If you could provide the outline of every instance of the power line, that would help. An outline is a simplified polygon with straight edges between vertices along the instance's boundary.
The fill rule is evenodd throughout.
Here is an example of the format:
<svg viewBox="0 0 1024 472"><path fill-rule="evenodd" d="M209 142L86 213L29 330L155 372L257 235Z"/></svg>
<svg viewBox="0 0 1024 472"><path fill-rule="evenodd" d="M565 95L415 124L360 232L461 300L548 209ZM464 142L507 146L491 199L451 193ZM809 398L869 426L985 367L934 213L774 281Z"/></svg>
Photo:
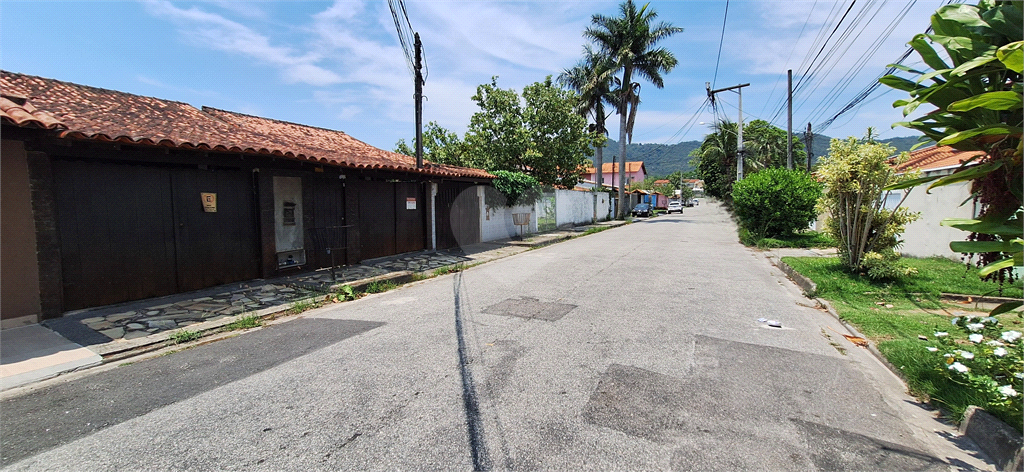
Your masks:
<svg viewBox="0 0 1024 472"><path fill-rule="evenodd" d="M724 16L723 21L722 31L720 41L720 45L717 58L714 76L712 83L713 87L717 80L717 75L720 63L721 54L724 42L724 37L726 25L728 14L729 0L726 0L725 12Z"/></svg>

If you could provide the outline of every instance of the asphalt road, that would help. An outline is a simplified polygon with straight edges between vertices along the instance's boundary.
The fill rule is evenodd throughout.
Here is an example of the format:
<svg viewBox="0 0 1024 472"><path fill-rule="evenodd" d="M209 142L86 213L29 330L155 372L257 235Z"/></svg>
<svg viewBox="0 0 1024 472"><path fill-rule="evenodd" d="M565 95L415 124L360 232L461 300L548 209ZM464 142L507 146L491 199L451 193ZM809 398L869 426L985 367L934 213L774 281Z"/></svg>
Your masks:
<svg viewBox="0 0 1024 472"><path fill-rule="evenodd" d="M704 204L679 215L664 216L532 251L388 292L307 312L301 318L225 340L63 382L0 401L1 456L6 470L640 470L937 470L990 467L963 441L905 394L901 382L867 353L834 333L841 325L801 296L797 288L759 254L736 243L735 229L719 207ZM782 329L767 327L759 318L781 320Z"/></svg>

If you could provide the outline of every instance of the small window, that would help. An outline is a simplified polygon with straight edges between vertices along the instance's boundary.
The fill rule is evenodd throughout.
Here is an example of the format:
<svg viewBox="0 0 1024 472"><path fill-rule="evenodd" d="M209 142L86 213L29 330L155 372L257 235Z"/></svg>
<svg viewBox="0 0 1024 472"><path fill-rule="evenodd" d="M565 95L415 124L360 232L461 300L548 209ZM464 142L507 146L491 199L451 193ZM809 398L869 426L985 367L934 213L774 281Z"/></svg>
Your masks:
<svg viewBox="0 0 1024 472"><path fill-rule="evenodd" d="M296 224L295 210L296 204L292 202L283 202L282 224L286 226L295 226Z"/></svg>

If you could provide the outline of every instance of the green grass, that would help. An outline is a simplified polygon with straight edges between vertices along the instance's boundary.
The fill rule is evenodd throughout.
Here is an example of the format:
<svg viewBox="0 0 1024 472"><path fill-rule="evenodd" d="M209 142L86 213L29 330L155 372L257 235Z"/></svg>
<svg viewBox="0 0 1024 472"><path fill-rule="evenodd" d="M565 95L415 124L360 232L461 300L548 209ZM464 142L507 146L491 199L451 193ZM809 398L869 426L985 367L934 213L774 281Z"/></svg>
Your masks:
<svg viewBox="0 0 1024 472"><path fill-rule="evenodd" d="M254 328L262 325L262 318L256 315L246 315L222 327L224 331L229 331Z"/></svg>
<svg viewBox="0 0 1024 472"><path fill-rule="evenodd" d="M740 236L743 243L747 245L755 245L759 248L763 249L780 248L825 248L836 247L836 241L825 233L810 230L786 236L781 236L777 238L764 238L759 240L753 241L751 235L741 233Z"/></svg>
<svg viewBox="0 0 1024 472"><path fill-rule="evenodd" d="M943 258L921 259L903 258L904 263L917 269L918 274L887 282L874 281L863 275L847 272L837 258L783 257L782 261L818 284L817 296L829 300L841 318L850 323L876 344L879 350L904 376L912 393L946 410L956 421L960 420L967 405L985 406L984 401L962 385L951 381L934 354L927 351L925 347L936 346L934 332L944 331L967 344L966 335L952 328L950 321L953 317L962 315L985 316L986 311L967 304L943 302L940 293L951 293L984 296L1022 297L1020 286L1000 288L996 283L980 281L975 268L968 269L964 264ZM1024 324L1017 313L1006 313L997 317L1006 328L1021 331ZM1010 424L1020 423L1014 418L1004 418ZM1000 411L989 411L999 417Z"/></svg>
<svg viewBox="0 0 1024 472"><path fill-rule="evenodd" d="M370 294L378 293L382 293L397 288L398 286L395 282L388 280L383 281L375 281L368 284L364 291Z"/></svg>
<svg viewBox="0 0 1024 472"><path fill-rule="evenodd" d="M308 299L298 300L292 303L288 311L292 314L299 314L305 311L312 309L317 308L323 305L323 302L319 302L314 299Z"/></svg>
<svg viewBox="0 0 1024 472"><path fill-rule="evenodd" d="M432 275L434 277L442 276L447 274L459 272L463 270L462 263L459 264L451 265L437 268L433 270Z"/></svg>
<svg viewBox="0 0 1024 472"><path fill-rule="evenodd" d="M170 339L174 344L180 344L189 342L197 340L203 335L198 331L194 331L183 329L171 333L169 340Z"/></svg>
<svg viewBox="0 0 1024 472"><path fill-rule="evenodd" d="M600 226L598 227L592 227L583 232L583 235L588 235L598 233L611 228L607 226Z"/></svg>

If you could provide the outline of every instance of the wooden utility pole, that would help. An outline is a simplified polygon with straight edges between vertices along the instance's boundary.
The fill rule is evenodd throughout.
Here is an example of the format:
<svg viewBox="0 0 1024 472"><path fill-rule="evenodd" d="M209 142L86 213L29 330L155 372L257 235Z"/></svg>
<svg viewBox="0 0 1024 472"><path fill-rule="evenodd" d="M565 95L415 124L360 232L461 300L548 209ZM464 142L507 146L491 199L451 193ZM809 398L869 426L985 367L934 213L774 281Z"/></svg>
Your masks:
<svg viewBox="0 0 1024 472"><path fill-rule="evenodd" d="M714 103L714 94L725 91L736 90L739 95L739 115L738 124L737 147L737 175L736 180L739 181L743 179L744 144L743 141L743 125L742 102L742 88L750 85L750 83L742 84L730 87L714 90L710 90L710 83L706 82L707 92L712 103Z"/></svg>
<svg viewBox="0 0 1024 472"><path fill-rule="evenodd" d="M416 135L416 163L418 169L423 167L422 119L422 87L423 83L422 74L422 45L420 39L419 34L415 33L415 40L414 44L415 52L415 93L414 91L415 107Z"/></svg>
<svg viewBox="0 0 1024 472"><path fill-rule="evenodd" d="M806 165L807 173L811 171L812 164L813 150L813 136L812 132L811 123L808 123L806 132L805 137L805 142L807 153L807 160Z"/></svg>
<svg viewBox="0 0 1024 472"><path fill-rule="evenodd" d="M787 71L788 83L788 124L787 133L788 137L787 144L787 170L793 170L794 166L793 151L793 135L792 130L793 126L792 119L792 104L793 100L792 79L792 71L791 69Z"/></svg>

